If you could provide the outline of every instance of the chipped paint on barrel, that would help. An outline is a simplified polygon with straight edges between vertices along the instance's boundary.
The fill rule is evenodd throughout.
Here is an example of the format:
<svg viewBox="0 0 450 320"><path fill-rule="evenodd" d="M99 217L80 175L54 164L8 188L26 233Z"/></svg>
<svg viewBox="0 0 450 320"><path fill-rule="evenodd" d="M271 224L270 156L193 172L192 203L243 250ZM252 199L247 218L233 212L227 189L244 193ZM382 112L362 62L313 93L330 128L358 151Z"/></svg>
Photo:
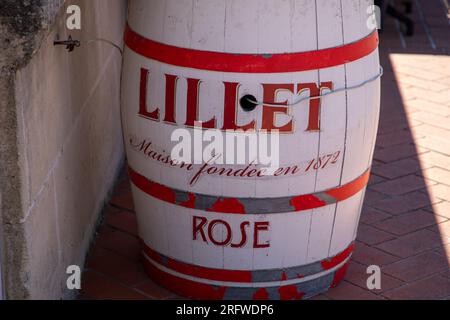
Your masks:
<svg viewBox="0 0 450 320"><path fill-rule="evenodd" d="M358 89L304 102L294 107L283 106L282 101L293 102L297 96L317 96L322 90L356 86L379 73L378 32L367 28L367 7L374 2L370 0L153 0L135 0L130 3L128 24L125 33L125 50L122 92L122 118L130 176L143 251L145 269L154 280L180 295L203 299L306 299L337 285L342 280L351 257L365 191L369 176L379 118L380 84L376 81ZM216 167L210 166L212 173L229 171L230 175L205 173L205 164L176 163L170 160L170 151L174 145L171 136L175 129L185 129L193 134L196 121L220 131L239 127L270 132L276 128L280 130L280 171L287 174L265 176L260 168L251 164ZM259 101L279 105L278 109L263 104L249 112L243 111L235 101L246 95L252 95Z"/></svg>

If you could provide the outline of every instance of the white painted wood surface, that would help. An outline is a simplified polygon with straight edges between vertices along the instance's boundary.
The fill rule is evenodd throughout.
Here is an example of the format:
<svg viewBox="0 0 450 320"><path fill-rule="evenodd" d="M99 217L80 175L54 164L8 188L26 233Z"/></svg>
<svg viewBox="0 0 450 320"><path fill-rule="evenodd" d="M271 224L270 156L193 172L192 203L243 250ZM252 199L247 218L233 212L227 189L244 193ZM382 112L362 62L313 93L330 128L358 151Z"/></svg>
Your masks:
<svg viewBox="0 0 450 320"><path fill-rule="evenodd" d="M159 201L133 187L141 237L153 249L165 255L185 262L213 268L256 270L297 266L321 260L341 252L354 240L363 199L364 190L342 202L311 210L269 215L227 215L189 209ZM340 46L360 40L373 32L366 27L366 7L373 1L365 0L176 0L135 0L130 2L129 26L144 37L173 46L208 51L235 53L281 53L310 51ZM290 116L294 122L294 133L282 135L280 147L281 158L280 166L306 166L309 160L340 150L342 156L335 165L320 171L293 177L255 179L223 178L204 176L193 186L188 186L191 174L182 170L163 170L164 166L136 153L127 145L128 160L131 167L149 179L175 189L226 197L269 198L306 194L327 190L353 181L370 167L378 124L380 86L378 81L354 91L336 94L322 99L320 116L321 132L307 132L308 101L290 109ZM360 60L331 68L303 72L255 74L216 72L173 66L147 59L126 48L123 81L123 116L126 142L130 136L151 139L154 147L161 151L171 149L170 135L177 128L184 128L187 84L186 78L201 79L199 118L204 122L216 116L218 128L222 126L223 111L224 81L241 83L239 95L254 94L259 101L263 100L261 83L303 83L332 81L335 89L356 85L379 74L379 58L377 50ZM226 220L235 230L244 221L270 221L270 248L254 249L248 244L240 249L215 247L199 241L192 241L192 219L193 215ZM176 126L137 117L139 98L139 70L143 67L150 70L147 101L150 112L157 105L163 118L165 99L165 73L179 76L176 94ZM261 123L262 112L260 108L249 114L238 109L238 124L245 124L254 119ZM296 97L281 92L277 101L287 100L292 102Z"/></svg>

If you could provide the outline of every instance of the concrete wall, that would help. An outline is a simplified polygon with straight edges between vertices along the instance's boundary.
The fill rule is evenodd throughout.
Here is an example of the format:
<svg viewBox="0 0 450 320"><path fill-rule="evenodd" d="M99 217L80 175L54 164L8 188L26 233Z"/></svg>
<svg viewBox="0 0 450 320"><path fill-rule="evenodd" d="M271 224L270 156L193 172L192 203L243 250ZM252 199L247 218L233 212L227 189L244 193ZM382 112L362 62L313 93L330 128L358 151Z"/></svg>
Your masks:
<svg viewBox="0 0 450 320"><path fill-rule="evenodd" d="M2 266L3 248L3 236L1 220L2 221L0 218L0 300L3 300L4 295L3 276ZM1 195L0 197L0 209L1 207Z"/></svg>
<svg viewBox="0 0 450 320"><path fill-rule="evenodd" d="M28 298L50 299L67 298L74 294L66 289L66 267L72 264L83 266L86 253L102 208L123 160L123 149L119 114L121 62L120 52L116 48L101 42L85 43L70 54L62 47L53 47L53 41L58 38L65 39L69 33L76 39L86 39L105 38L121 46L126 13L126 0L80 0L76 1L48 0L24 1L13 0L22 9L3 7L0 13L0 43L6 40L10 43L1 54L0 107L0 190L4 248L3 261L4 283L7 298L18 299ZM65 7L70 4L79 4L82 10L82 30L74 32L66 29Z"/></svg>

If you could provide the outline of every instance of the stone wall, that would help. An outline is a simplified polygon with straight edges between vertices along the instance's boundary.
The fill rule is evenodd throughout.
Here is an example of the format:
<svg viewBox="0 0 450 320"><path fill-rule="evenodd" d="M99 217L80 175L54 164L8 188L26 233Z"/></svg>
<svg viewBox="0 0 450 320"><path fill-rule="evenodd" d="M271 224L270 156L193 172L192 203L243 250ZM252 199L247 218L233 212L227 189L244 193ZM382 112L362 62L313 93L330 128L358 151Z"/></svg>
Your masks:
<svg viewBox="0 0 450 320"><path fill-rule="evenodd" d="M65 39L70 33L74 39L86 40L100 38L107 39L121 46L126 14L126 0L43 0L29 1L3 0L0 16L0 65L1 69L0 94L0 196L2 200L0 210L3 228L3 265L4 285L7 298L18 299L34 298L47 299L69 298L73 293L66 289L66 268L70 265L83 266L86 253L100 215L101 210L123 161L123 148L120 123L120 98L121 56L119 50L104 42L83 42L81 47L69 54L64 47L53 47L54 39ZM65 8L72 3L82 8L82 31L67 31Z"/></svg>

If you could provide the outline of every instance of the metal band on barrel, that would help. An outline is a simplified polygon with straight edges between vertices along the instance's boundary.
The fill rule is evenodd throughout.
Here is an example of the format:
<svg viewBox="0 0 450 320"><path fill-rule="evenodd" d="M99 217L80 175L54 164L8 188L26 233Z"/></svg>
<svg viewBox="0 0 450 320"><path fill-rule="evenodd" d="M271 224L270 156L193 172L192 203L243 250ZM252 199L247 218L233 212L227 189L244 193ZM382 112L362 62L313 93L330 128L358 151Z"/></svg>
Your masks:
<svg viewBox="0 0 450 320"><path fill-rule="evenodd" d="M186 263L165 256L155 251L149 247L142 241L144 253L144 257L157 268L173 275L195 281L209 284L244 287L267 287L297 284L319 278L335 271L344 265L350 258L354 249L354 243L351 243L346 249L334 256L323 260L300 266L276 269L260 270L233 270L210 268Z"/></svg>
<svg viewBox="0 0 450 320"><path fill-rule="evenodd" d="M295 212L319 208L345 200L356 194L365 188L369 180L370 170L365 171L360 177L344 185L331 189L310 194L289 196L276 198L248 198L226 197L194 193L182 190L174 189L150 180L129 167L129 174L131 183L143 192L159 200L187 208L219 213L238 214L270 214L290 212Z"/></svg>
<svg viewBox="0 0 450 320"><path fill-rule="evenodd" d="M279 283L281 286L267 287L228 287L223 284L219 285L210 284L199 282L172 274L164 271L153 265L148 259L144 259L144 264L145 270L154 280L154 281L180 295L197 299L218 300L294 300L307 299L316 295L324 292L340 283L344 276L348 265L348 261L339 266L336 270L318 278L296 284L291 285Z"/></svg>
<svg viewBox="0 0 450 320"><path fill-rule="evenodd" d="M378 33L376 30L366 37L355 42L336 47L307 52L272 54L273 53L259 54L245 54L204 51L178 47L161 43L144 37L138 34L127 24L124 36L124 41L128 48L140 55L149 59L175 66L212 71L242 73L282 73L314 70L332 67L352 62L360 59L375 51L379 44Z"/></svg>

